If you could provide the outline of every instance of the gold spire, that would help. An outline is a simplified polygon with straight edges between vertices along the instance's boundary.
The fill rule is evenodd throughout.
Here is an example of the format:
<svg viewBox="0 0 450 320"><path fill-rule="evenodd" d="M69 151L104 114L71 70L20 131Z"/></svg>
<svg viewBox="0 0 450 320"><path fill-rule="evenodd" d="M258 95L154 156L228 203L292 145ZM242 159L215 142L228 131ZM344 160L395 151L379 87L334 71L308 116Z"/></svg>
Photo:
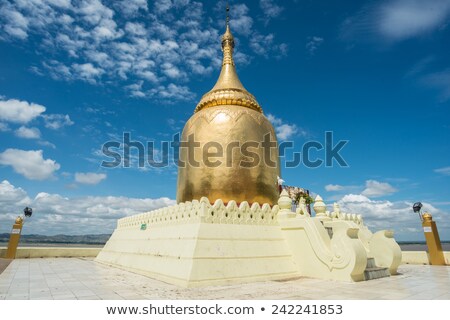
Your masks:
<svg viewBox="0 0 450 320"><path fill-rule="evenodd" d="M204 95L196 107L194 112L197 112L205 108L223 105L233 105L247 107L262 113L262 109L256 100L255 97L246 90L240 81L237 74L233 58L234 44L235 46L234 38L230 30L228 13L230 8L227 5L226 30L222 37L222 47L223 55L222 68L218 79L214 87L209 92Z"/></svg>
<svg viewBox="0 0 450 320"><path fill-rule="evenodd" d="M222 49L224 57L223 56L223 61L222 65L230 64L234 66L234 63L232 55L233 53L235 44L233 35L231 33L229 26L229 7L227 2L226 13L227 11L226 18L226 30L223 36L222 37Z"/></svg>

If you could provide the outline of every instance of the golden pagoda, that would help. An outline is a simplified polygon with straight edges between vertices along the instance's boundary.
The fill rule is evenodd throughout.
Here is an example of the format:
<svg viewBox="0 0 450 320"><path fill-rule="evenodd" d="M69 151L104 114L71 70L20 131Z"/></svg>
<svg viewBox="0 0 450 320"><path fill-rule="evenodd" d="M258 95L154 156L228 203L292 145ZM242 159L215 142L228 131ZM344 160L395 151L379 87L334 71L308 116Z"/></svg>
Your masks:
<svg viewBox="0 0 450 320"><path fill-rule="evenodd" d="M96 259L97 262L118 267L183 287L222 285L257 281L288 280L298 276L346 281L365 281L395 275L402 259L401 249L393 237L393 231L383 230L372 233L364 223L361 215L342 212L337 202L333 206L333 212L327 211L327 206L319 195L315 198L315 217L302 206L292 212L292 200L285 189L279 194L277 186L280 166L275 132L255 98L243 87L237 75L233 59L234 39L230 31L227 18L226 32L222 37L223 63L219 78L213 89L204 95L195 109L194 115L187 121L180 142L177 204L119 219L115 230Z"/></svg>
<svg viewBox="0 0 450 320"><path fill-rule="evenodd" d="M254 96L247 91L239 80L233 59L234 41L227 18L226 30L222 38L223 59L221 72L215 85L209 92L204 95L196 107L193 116L187 121L182 134L181 141L195 143L195 148L180 148L179 157L180 163L178 172L177 203L195 200L206 197L213 203L220 198L225 204L232 200L238 203L245 201L251 204L256 202L275 205L279 197L277 178L280 174L278 150L278 145L274 128L264 115L262 109Z"/></svg>

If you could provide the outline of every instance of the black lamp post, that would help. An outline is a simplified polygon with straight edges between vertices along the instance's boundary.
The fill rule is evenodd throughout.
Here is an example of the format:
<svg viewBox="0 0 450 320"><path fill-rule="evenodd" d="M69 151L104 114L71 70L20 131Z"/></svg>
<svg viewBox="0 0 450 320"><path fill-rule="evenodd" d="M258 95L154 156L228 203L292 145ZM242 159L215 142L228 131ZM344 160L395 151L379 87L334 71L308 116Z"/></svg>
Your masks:
<svg viewBox="0 0 450 320"><path fill-rule="evenodd" d="M419 216L421 221L423 221L423 216L422 218L421 210L422 206L423 206L421 202L417 202L413 204L413 209L414 213L418 213Z"/></svg>
<svg viewBox="0 0 450 320"><path fill-rule="evenodd" d="M23 211L24 212L24 216L27 217L31 217L33 212L32 209L33 208L25 207Z"/></svg>

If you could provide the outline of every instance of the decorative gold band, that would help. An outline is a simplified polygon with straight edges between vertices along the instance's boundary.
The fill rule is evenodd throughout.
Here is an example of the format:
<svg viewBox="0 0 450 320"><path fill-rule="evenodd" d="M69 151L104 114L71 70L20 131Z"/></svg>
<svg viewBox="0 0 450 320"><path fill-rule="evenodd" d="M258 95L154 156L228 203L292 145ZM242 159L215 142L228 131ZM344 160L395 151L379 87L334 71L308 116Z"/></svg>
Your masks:
<svg viewBox="0 0 450 320"><path fill-rule="evenodd" d="M248 91L232 88L228 89L221 89L209 92L203 96L201 100L196 107L194 113L206 108L223 105L233 105L245 107L249 108L262 113L263 111L262 109L252 94L251 95Z"/></svg>

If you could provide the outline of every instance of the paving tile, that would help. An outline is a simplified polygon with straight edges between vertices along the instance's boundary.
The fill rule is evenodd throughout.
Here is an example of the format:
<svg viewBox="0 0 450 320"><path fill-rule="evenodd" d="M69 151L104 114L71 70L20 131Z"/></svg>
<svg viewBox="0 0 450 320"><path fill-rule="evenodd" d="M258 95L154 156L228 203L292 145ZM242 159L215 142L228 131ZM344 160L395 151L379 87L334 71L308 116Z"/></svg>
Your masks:
<svg viewBox="0 0 450 320"><path fill-rule="evenodd" d="M27 294L21 294L11 293L6 295L5 300L27 300L29 299L29 295Z"/></svg>
<svg viewBox="0 0 450 320"><path fill-rule="evenodd" d="M10 285L1 285L0 283L0 292L4 292L8 290L10 287Z"/></svg>
<svg viewBox="0 0 450 320"><path fill-rule="evenodd" d="M29 299L34 300L54 300L51 294L34 294L30 293L29 298Z"/></svg>
<svg viewBox="0 0 450 320"><path fill-rule="evenodd" d="M78 300L102 300L101 298L95 295L93 296L89 296L77 297Z"/></svg>
<svg viewBox="0 0 450 320"><path fill-rule="evenodd" d="M96 294L93 291L89 290L79 290L75 291L72 291L75 296L78 297L93 296Z"/></svg>
<svg viewBox="0 0 450 320"><path fill-rule="evenodd" d="M445 294L444 294L436 297L435 300L450 300L450 292Z"/></svg>
<svg viewBox="0 0 450 320"><path fill-rule="evenodd" d="M76 298L77 297L73 294L55 294L57 295L52 295L53 300L75 300Z"/></svg>
<svg viewBox="0 0 450 320"><path fill-rule="evenodd" d="M98 297L103 300L124 300L124 298L119 295L112 293L108 293L110 294L99 294Z"/></svg>
<svg viewBox="0 0 450 320"><path fill-rule="evenodd" d="M52 296L55 295L66 295L73 294L73 292L64 288L62 289L50 289L50 292Z"/></svg>
<svg viewBox="0 0 450 320"><path fill-rule="evenodd" d="M300 278L282 282L277 281L185 289L119 269L95 263L92 259L60 259L22 259L14 260L9 266L7 270L0 275L0 299L81 299L86 300L101 299L108 300L131 299L135 300L146 299L283 299L291 300L322 299L440 299L450 300L450 267L402 265L399 269L400 275L392 277L357 283L352 283L306 278Z"/></svg>
<svg viewBox="0 0 450 320"><path fill-rule="evenodd" d="M134 294L135 295L122 296L124 300L142 300L146 298L142 295Z"/></svg>

